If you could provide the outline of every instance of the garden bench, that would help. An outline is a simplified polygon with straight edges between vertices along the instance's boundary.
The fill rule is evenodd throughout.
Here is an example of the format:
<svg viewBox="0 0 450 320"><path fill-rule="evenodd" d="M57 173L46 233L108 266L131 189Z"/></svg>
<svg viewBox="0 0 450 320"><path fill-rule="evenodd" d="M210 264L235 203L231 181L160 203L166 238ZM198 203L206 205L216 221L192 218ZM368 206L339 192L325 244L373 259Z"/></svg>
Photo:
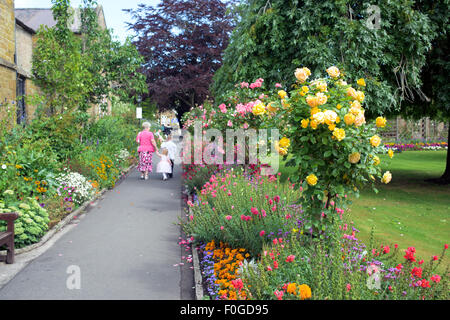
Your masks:
<svg viewBox="0 0 450 320"><path fill-rule="evenodd" d="M14 263L14 221L20 216L16 213L0 213L0 220L7 221L7 228L6 232L0 232L0 248L5 244L7 248L7 252L6 256L0 255L0 262L4 261L8 264Z"/></svg>

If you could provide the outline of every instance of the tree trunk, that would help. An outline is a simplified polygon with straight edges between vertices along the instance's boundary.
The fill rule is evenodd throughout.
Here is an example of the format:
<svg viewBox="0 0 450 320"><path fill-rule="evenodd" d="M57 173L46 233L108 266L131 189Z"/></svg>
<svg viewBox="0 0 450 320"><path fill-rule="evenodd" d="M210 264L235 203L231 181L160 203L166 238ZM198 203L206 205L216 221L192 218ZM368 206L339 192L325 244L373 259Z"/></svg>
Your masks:
<svg viewBox="0 0 450 320"><path fill-rule="evenodd" d="M442 183L446 183L446 184L450 183L450 155L448 147L447 150L447 154L446 169L444 173L441 177L440 180L442 180ZM450 122L449 120L448 127L448 144L450 144Z"/></svg>

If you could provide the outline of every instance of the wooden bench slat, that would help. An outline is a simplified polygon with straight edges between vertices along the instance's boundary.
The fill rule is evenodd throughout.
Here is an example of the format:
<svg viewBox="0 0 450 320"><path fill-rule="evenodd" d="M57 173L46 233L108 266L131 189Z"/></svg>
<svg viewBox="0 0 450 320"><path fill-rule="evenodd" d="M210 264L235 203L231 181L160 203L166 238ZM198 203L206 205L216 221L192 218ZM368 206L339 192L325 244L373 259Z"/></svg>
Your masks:
<svg viewBox="0 0 450 320"><path fill-rule="evenodd" d="M0 232L0 242L1 244L1 240L6 239L12 235L14 233L10 232Z"/></svg>

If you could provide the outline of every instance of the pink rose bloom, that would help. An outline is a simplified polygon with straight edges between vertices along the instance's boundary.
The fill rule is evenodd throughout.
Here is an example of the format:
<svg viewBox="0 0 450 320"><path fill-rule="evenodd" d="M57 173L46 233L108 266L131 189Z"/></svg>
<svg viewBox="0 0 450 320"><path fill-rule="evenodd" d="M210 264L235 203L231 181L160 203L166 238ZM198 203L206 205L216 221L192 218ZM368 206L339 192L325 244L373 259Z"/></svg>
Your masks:
<svg viewBox="0 0 450 320"><path fill-rule="evenodd" d="M295 257L295 255L290 255L286 258L286 262L288 262L289 263L294 261Z"/></svg>
<svg viewBox="0 0 450 320"><path fill-rule="evenodd" d="M263 229L259 234L260 237L263 237L265 235L265 231Z"/></svg>
<svg viewBox="0 0 450 320"><path fill-rule="evenodd" d="M225 220L229 220L228 221L232 219L232 216L231 215L227 215L225 218L227 219Z"/></svg>
<svg viewBox="0 0 450 320"><path fill-rule="evenodd" d="M227 109L225 104L221 104L220 106L219 104L219 108L222 113L226 113L227 111Z"/></svg>
<svg viewBox="0 0 450 320"><path fill-rule="evenodd" d="M275 86L276 88L280 88L283 86L279 83L276 83Z"/></svg>
<svg viewBox="0 0 450 320"><path fill-rule="evenodd" d="M249 127L248 123L244 123L243 128L244 129L248 129Z"/></svg>
<svg viewBox="0 0 450 320"><path fill-rule="evenodd" d="M232 121L230 119L227 124L227 126L232 127L233 125Z"/></svg>

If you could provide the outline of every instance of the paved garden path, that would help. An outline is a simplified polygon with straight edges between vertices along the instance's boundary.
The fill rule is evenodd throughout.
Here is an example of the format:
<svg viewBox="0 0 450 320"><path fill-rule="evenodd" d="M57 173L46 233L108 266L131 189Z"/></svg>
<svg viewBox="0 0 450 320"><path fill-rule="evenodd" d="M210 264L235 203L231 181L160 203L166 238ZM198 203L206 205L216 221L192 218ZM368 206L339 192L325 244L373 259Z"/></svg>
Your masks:
<svg viewBox="0 0 450 320"><path fill-rule="evenodd" d="M27 265L10 281L0 289L0 300L9 299L168 299L191 299L193 281L189 272L189 266L178 267L182 253L179 245L180 229L175 223L181 215L180 182L180 168L176 165L174 179L162 181L159 174L153 173L147 181L139 180L139 172L134 168L127 178L114 189L105 193L86 214L71 223L68 230L46 251ZM68 289L67 282L75 288L77 284L76 273L80 271L80 289ZM0 263L0 273L10 266ZM159 159L154 155L154 168ZM17 258L20 264L20 254Z"/></svg>

